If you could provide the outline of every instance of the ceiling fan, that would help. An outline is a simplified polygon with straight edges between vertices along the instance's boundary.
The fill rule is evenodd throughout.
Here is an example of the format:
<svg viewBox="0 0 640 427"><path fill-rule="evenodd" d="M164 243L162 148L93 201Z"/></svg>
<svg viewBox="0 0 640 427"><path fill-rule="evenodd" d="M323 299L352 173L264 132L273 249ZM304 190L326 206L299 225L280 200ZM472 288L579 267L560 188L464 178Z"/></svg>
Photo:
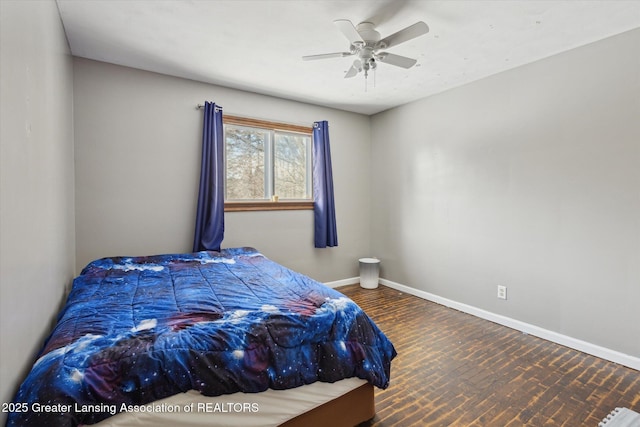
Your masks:
<svg viewBox="0 0 640 427"><path fill-rule="evenodd" d="M418 60L382 51L428 33L429 29L426 23L420 21L382 39L380 33L375 30L375 25L370 22L361 22L355 27L350 20L342 19L332 21L350 42L349 51L315 55L303 56L302 60L312 60L352 56L357 56L349 70L345 73L345 78L353 77L363 70L366 78L370 69L375 71L378 61L407 69L416 64Z"/></svg>

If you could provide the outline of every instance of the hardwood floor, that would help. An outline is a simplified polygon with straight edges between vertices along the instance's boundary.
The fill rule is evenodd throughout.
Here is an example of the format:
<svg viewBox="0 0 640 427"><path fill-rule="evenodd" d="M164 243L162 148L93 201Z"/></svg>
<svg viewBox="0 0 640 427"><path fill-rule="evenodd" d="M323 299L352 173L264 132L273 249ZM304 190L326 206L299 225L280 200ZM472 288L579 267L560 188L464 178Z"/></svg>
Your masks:
<svg viewBox="0 0 640 427"><path fill-rule="evenodd" d="M640 372L425 300L381 285L376 289L362 289L356 284L337 289L358 303L394 343L399 355L392 361L391 383L387 390L375 390L377 416L365 425L373 427L410 426L476 426L480 427L527 426L595 426L615 407L626 407L640 413Z"/></svg>

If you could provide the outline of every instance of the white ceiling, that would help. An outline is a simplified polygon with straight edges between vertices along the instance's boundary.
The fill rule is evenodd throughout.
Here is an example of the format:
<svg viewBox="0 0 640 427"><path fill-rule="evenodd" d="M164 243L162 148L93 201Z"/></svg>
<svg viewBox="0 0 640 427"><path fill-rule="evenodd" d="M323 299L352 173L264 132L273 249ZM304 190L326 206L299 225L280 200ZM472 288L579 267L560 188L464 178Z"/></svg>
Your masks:
<svg viewBox="0 0 640 427"><path fill-rule="evenodd" d="M56 0L73 55L239 89L367 114L372 114L623 32L640 27L640 0L461 0L455 1L409 0L174 0ZM336 19L349 19L355 24L364 21L374 22L382 38L422 19L431 28L428 34L389 49L393 53L418 59L418 64L408 70L381 63L375 76L369 75L366 92L363 74L345 80L344 74L353 62L353 57L302 62L301 56L349 50L349 43L332 22Z"/></svg>

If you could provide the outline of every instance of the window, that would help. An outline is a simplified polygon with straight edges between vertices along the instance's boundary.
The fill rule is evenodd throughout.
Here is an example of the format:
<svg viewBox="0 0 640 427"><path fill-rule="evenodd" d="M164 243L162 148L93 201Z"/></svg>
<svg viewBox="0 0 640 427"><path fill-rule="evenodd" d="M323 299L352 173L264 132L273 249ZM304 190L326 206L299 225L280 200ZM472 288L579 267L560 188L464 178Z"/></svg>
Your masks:
<svg viewBox="0 0 640 427"><path fill-rule="evenodd" d="M225 150L225 210L248 210L313 209L312 199L311 128L230 116L224 116Z"/></svg>

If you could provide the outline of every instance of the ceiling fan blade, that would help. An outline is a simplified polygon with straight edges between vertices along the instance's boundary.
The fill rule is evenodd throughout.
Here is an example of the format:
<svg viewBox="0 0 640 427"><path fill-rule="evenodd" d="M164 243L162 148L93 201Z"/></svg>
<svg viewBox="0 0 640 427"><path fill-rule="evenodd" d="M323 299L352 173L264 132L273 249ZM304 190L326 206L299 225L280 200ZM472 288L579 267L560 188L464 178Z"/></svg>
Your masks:
<svg viewBox="0 0 640 427"><path fill-rule="evenodd" d="M373 10L371 15L362 21L368 22L372 22L375 26L379 26L384 23L388 22L394 17L403 9L406 7L409 0L395 0L391 1L383 2L374 10Z"/></svg>
<svg viewBox="0 0 640 427"><path fill-rule="evenodd" d="M378 54L377 57L378 61L400 67L407 69L410 68L417 63L418 60L398 55L385 52Z"/></svg>
<svg viewBox="0 0 640 427"><path fill-rule="evenodd" d="M346 73L344 77L346 78L350 78L356 76L361 70L362 72L362 64L360 60L356 58L353 63L349 70Z"/></svg>
<svg viewBox="0 0 640 427"><path fill-rule="evenodd" d="M321 59L336 58L350 56L353 54L350 52L335 52L337 53L332 53L313 55L303 56L302 59L305 60L314 60Z"/></svg>
<svg viewBox="0 0 640 427"><path fill-rule="evenodd" d="M345 75L344 78L350 78L356 76L358 73L358 69L354 66L352 65Z"/></svg>
<svg viewBox="0 0 640 427"><path fill-rule="evenodd" d="M364 45L365 42L357 31L354 25L349 20L343 19L335 20L333 22L349 41L352 44L356 45L360 44Z"/></svg>
<svg viewBox="0 0 640 427"><path fill-rule="evenodd" d="M427 24L421 21L418 22L395 33L379 41L377 45L381 48L388 48L394 46L425 34L429 32L429 28Z"/></svg>

